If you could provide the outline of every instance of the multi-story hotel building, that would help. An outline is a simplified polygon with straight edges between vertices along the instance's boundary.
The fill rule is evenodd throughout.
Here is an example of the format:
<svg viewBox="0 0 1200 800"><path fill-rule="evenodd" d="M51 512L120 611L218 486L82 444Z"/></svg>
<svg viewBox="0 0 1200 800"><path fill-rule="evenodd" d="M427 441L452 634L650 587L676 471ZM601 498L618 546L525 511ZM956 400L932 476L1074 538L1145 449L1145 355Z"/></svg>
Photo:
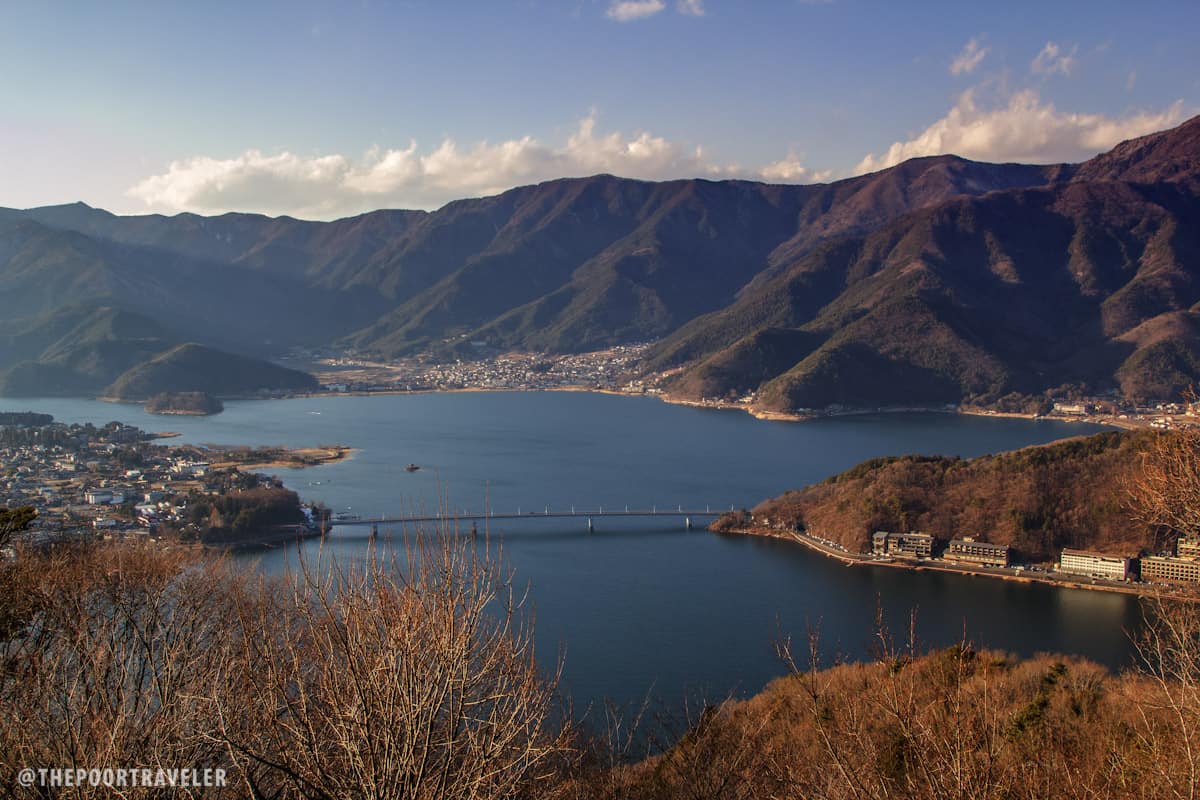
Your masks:
<svg viewBox="0 0 1200 800"><path fill-rule="evenodd" d="M961 539L955 539L951 541L944 555L944 559L995 567L1007 567L1010 562L1010 550L1008 546L984 542L978 542L968 536Z"/></svg>
<svg viewBox="0 0 1200 800"><path fill-rule="evenodd" d="M1112 580L1128 580L1130 576L1130 568L1131 558L1080 550L1064 549L1061 554L1059 572Z"/></svg>
<svg viewBox="0 0 1200 800"><path fill-rule="evenodd" d="M927 534L878 531L873 534L873 552L877 555L888 555L904 558L927 558L932 557L933 537Z"/></svg>
<svg viewBox="0 0 1200 800"><path fill-rule="evenodd" d="M1145 556L1140 559L1141 573L1142 580L1152 582L1183 583L1200 583L1200 560L1185 558L1158 556Z"/></svg>
<svg viewBox="0 0 1200 800"><path fill-rule="evenodd" d="M1194 535L1181 535L1176 542L1176 555L1181 558L1200 559L1200 536Z"/></svg>

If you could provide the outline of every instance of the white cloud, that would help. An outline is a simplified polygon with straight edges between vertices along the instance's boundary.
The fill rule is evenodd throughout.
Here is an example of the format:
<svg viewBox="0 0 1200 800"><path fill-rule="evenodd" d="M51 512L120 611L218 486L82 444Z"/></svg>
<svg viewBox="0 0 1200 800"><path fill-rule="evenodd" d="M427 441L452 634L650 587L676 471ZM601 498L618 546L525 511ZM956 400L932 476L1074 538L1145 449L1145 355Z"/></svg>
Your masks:
<svg viewBox="0 0 1200 800"><path fill-rule="evenodd" d="M909 140L895 142L881 156L869 155L857 165L855 172L859 174L891 166L913 157L952 153L971 159L996 162L1014 161L1040 163L1073 162L1084 160L1126 139L1143 135L1179 124L1183 117L1183 103L1178 101L1162 111L1133 113L1122 117L1058 111L1052 103L1043 102L1036 91L1029 89L1012 94L1005 105L982 109L976 102L973 89L964 92L954 107L943 117Z"/></svg>
<svg viewBox="0 0 1200 800"><path fill-rule="evenodd" d="M814 183L828 181L833 175L833 170L814 171L804 166L797 156L790 154L787 158L771 163L758 170L754 177L770 183Z"/></svg>
<svg viewBox="0 0 1200 800"><path fill-rule="evenodd" d="M1073 46L1069 53L1065 53L1059 45L1052 41L1048 41L1031 63L1031 70L1036 74L1050 75L1058 73L1069 77L1077 64L1075 57L1078 51L1078 45Z"/></svg>
<svg viewBox="0 0 1200 800"><path fill-rule="evenodd" d="M530 136L494 143L483 141L465 148L448 138L430 152L421 152L415 142L398 149L372 149L358 160L339 154L308 156L287 152L268 154L252 149L232 158L193 157L171 162L165 172L145 178L127 192L152 211L214 213L234 210L329 219L383 207L436 208L453 199L498 193L512 187L562 177L609 173L651 180L691 177L760 179L776 182L810 182L828 179L829 173L808 171L794 155L757 170L744 169L735 164L720 165L709 160L701 148L693 148L643 131L628 136L619 132L597 133L595 113L583 118L564 143L555 147Z"/></svg>
<svg viewBox="0 0 1200 800"><path fill-rule="evenodd" d="M609 18L619 22L627 22L652 16L664 10L666 4L661 0L617 0L611 4L606 13Z"/></svg>
<svg viewBox="0 0 1200 800"><path fill-rule="evenodd" d="M643 19L656 15L665 10L666 6L666 0L612 0L605 14L611 19L623 23ZM680 15L696 17L702 17L706 15L704 0L675 0L675 11Z"/></svg>
<svg viewBox="0 0 1200 800"><path fill-rule="evenodd" d="M1132 92L1136 86L1138 75L1137 70L1134 70L1129 73L1125 83L1126 92Z"/></svg>
<svg viewBox="0 0 1200 800"><path fill-rule="evenodd" d="M976 38L971 38L966 44L963 49L953 60L950 65L949 70L952 75L969 74L974 71L988 54L989 49L981 46Z"/></svg>

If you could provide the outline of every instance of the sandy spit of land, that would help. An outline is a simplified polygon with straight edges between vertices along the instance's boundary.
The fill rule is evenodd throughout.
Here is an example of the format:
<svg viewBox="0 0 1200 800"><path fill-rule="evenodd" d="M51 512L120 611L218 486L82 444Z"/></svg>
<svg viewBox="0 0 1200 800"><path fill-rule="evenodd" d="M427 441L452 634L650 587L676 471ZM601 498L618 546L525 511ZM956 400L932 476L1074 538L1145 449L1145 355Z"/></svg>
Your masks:
<svg viewBox="0 0 1200 800"><path fill-rule="evenodd" d="M211 466L216 469L227 468L236 468L242 471L256 471L283 468L302 468L337 462L351 458L355 452L353 448L340 445L297 448L283 447L257 448L255 453L268 453L270 457L253 460L243 460L229 457L234 451L230 451L223 454L215 454Z"/></svg>

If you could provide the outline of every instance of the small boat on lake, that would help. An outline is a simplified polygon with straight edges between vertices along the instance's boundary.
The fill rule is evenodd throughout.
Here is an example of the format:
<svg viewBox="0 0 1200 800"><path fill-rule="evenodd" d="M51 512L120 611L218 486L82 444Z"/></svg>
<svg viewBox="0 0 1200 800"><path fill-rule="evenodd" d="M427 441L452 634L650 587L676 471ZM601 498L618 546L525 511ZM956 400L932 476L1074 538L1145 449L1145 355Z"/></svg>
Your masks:
<svg viewBox="0 0 1200 800"><path fill-rule="evenodd" d="M413 463L409 463L405 468L406 471L413 472L420 470L422 468L418 465Z"/></svg>

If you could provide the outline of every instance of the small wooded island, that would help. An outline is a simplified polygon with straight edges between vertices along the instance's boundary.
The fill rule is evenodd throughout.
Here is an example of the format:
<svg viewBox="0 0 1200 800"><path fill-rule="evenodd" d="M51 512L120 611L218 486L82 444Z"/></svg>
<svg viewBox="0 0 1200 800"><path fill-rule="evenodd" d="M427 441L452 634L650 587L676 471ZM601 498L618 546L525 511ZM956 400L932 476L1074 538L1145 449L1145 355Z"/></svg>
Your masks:
<svg viewBox="0 0 1200 800"><path fill-rule="evenodd" d="M221 400L205 392L194 391L190 392L165 392L154 395L145 403L144 408L148 413L186 415L211 415L220 413L225 409Z"/></svg>

